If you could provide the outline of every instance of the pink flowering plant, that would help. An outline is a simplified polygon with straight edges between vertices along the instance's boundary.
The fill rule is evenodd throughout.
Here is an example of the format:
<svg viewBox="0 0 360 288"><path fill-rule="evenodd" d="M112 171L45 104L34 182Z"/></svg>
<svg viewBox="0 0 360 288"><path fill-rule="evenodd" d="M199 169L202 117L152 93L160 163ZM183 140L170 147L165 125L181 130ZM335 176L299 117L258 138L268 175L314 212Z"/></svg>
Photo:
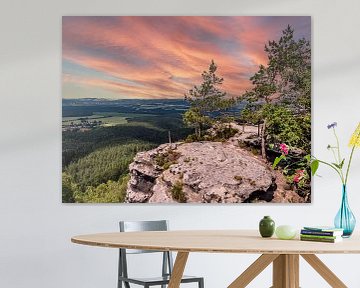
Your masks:
<svg viewBox="0 0 360 288"><path fill-rule="evenodd" d="M305 175L305 170L303 169L300 169L296 170L296 173L293 178L293 182L297 184L301 182L300 181L304 179Z"/></svg>
<svg viewBox="0 0 360 288"><path fill-rule="evenodd" d="M273 169L276 169L280 164L284 163L286 165L282 165L282 172L286 177L289 184L293 187L297 189L301 189L306 186L310 184L310 169L308 173L307 169L310 165L311 160L311 156L307 155L300 159L296 160L292 159L289 153L291 149L291 147L285 143L278 144L278 150L281 154L280 156L276 157L272 165Z"/></svg>
<svg viewBox="0 0 360 288"><path fill-rule="evenodd" d="M274 168L281 162L279 161L286 160L286 154L287 156L289 152L289 148L285 143L281 143L279 146L279 148L282 154L280 156L276 157L273 163L272 167Z"/></svg>

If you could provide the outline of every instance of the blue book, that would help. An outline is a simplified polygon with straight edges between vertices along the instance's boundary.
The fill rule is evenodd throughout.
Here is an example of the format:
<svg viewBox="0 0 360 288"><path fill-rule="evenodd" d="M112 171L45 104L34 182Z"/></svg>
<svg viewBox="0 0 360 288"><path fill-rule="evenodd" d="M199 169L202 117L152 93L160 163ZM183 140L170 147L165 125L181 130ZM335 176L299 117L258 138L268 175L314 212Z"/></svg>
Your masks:
<svg viewBox="0 0 360 288"><path fill-rule="evenodd" d="M301 230L301 234L305 235L309 235L328 236L339 236L343 235L343 230L342 228L338 228L326 226L315 226L313 227L305 227Z"/></svg>

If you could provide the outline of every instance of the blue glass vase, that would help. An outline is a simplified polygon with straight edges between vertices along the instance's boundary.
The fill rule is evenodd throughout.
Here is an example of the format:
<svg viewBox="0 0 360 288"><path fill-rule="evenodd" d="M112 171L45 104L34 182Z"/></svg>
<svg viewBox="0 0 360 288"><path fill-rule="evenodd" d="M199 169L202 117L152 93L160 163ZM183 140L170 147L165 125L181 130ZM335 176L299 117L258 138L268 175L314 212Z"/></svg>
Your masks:
<svg viewBox="0 0 360 288"><path fill-rule="evenodd" d="M348 203L347 190L347 189L346 185L343 185L342 190L342 197L341 206L335 218L334 223L336 228L341 228L344 230L343 233L343 237L347 238L351 236L354 230L356 224L356 220L354 215L351 210Z"/></svg>

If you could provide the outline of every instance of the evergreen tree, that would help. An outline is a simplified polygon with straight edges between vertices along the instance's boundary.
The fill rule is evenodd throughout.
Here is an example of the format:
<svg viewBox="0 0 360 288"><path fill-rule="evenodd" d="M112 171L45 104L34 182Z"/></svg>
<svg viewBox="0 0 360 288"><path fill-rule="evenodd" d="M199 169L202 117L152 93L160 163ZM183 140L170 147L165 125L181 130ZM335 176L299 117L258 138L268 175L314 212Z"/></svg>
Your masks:
<svg viewBox="0 0 360 288"><path fill-rule="evenodd" d="M242 95L242 99L248 101L252 109L256 108L258 115L261 115L262 121L262 152L263 158L266 158L266 138L269 136L274 139L280 139L274 135L268 135L267 127L277 122L271 119L275 114L269 112L268 105L281 106L290 111L292 116L298 121L305 121L308 126L311 112L311 51L310 42L304 38L297 40L294 37L294 29L289 26L282 32L281 38L277 41L269 41L265 48L268 58L267 66L260 65L258 70L250 79L254 87ZM310 135L299 135L299 137L307 138L303 141L310 141ZM304 127L301 131L308 131L308 127ZM277 131L272 126L269 131ZM283 111L280 106L278 111ZM245 114L242 117L250 116ZM305 148L310 145L304 145Z"/></svg>
<svg viewBox="0 0 360 288"><path fill-rule="evenodd" d="M75 195L78 191L78 188L76 184L72 181L71 176L70 176L64 172L62 174L62 202L65 203L74 203L75 201Z"/></svg>
<svg viewBox="0 0 360 288"><path fill-rule="evenodd" d="M216 75L217 66L212 59L208 71L205 71L201 74L203 81L199 86L195 86L185 94L185 99L190 103L190 107L183 117L184 123L189 126L195 128L195 133L198 138L201 138L204 127L213 123L214 119L212 113L226 109L232 106L235 102L231 99L225 99L226 93L217 87L223 84L224 79Z"/></svg>

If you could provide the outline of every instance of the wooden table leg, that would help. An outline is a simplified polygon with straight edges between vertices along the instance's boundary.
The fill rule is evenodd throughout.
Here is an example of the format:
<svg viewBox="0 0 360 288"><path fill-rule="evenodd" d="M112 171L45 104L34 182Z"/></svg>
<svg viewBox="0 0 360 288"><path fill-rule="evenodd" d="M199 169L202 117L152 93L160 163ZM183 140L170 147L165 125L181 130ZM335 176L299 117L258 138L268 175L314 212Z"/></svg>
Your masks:
<svg viewBox="0 0 360 288"><path fill-rule="evenodd" d="M274 288L285 287L286 283L284 275L286 272L286 265L285 261L286 259L286 255L283 254L278 256L278 258L274 260L273 265L273 286L270 288Z"/></svg>
<svg viewBox="0 0 360 288"><path fill-rule="evenodd" d="M299 288L299 255L288 255L288 259L289 275L289 287L294 288Z"/></svg>
<svg viewBox="0 0 360 288"><path fill-rule="evenodd" d="M336 288L347 288L347 286L329 269L316 255L312 254L304 254L300 256L302 256L323 278L331 287Z"/></svg>
<svg viewBox="0 0 360 288"><path fill-rule="evenodd" d="M188 258L189 252L178 252L176 258L173 269L168 287L169 288L179 288L186 264Z"/></svg>
<svg viewBox="0 0 360 288"><path fill-rule="evenodd" d="M281 254L278 258L274 260L273 265L273 288L299 288L299 255L287 254Z"/></svg>
<svg viewBox="0 0 360 288"><path fill-rule="evenodd" d="M243 288L245 287L270 264L280 255L274 254L263 254L242 273L239 277L228 286L228 288Z"/></svg>

